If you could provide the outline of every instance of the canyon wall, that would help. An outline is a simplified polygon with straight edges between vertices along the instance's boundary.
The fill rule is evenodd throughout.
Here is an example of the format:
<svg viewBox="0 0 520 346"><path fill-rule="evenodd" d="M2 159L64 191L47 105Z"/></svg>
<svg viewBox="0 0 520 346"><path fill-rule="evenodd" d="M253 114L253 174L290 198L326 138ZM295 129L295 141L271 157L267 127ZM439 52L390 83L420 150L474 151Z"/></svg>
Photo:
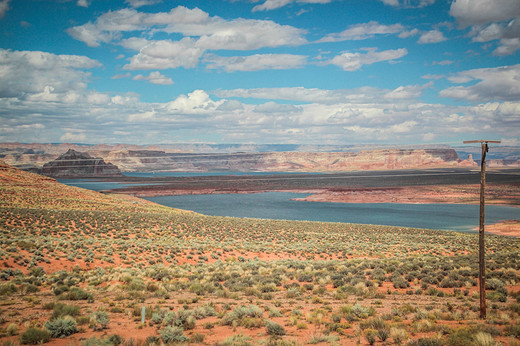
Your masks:
<svg viewBox="0 0 520 346"><path fill-rule="evenodd" d="M454 149L448 148L426 149L387 149L333 152L247 152L225 153L183 153L161 150L156 147L149 147L114 145L102 145L90 146L70 145L74 148L80 148L83 152L118 167L121 171L130 172L188 171L195 172L227 171L258 172L335 172L361 170L417 169L449 167L478 167L470 155L467 160L461 160ZM57 147L63 151L65 144L52 145L48 144L37 147L37 145L26 145L3 147L0 143L0 159L11 165L25 169L38 171L44 168L45 174L54 176L68 174L77 175L73 172L57 173L58 166L47 163L58 158ZM111 167L107 165L104 169L108 175L119 174ZM103 170L97 172L93 169L92 173L104 175ZM102 167L101 162L96 169Z"/></svg>

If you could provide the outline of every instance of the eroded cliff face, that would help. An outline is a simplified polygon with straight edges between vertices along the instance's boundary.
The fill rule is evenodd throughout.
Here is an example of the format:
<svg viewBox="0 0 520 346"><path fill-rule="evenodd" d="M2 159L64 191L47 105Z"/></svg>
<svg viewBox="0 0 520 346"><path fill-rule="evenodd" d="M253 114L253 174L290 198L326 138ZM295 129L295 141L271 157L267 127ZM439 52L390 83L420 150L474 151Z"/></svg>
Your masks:
<svg viewBox="0 0 520 346"><path fill-rule="evenodd" d="M154 152L112 153L104 158L126 171L232 171L288 172L292 171L299 172L333 172L357 170L376 170L451 167L477 166L473 159L461 160L453 149L418 150L392 150L363 151L358 153L351 152L313 153L291 152L216 154L170 154Z"/></svg>
<svg viewBox="0 0 520 346"><path fill-rule="evenodd" d="M336 172L358 170L380 170L455 167L476 167L477 163L470 157L465 160L461 160L455 150L449 148L429 149L390 149L368 150L355 152L280 152L242 153L188 153L168 152L154 148L147 148L135 146L130 149L119 146L104 146L90 147L86 153L92 157L97 157L118 167L121 171L132 172L186 171L199 172L215 171L270 172ZM28 166L32 165L41 167L42 161L46 158L48 162L57 157L54 150L50 150L47 145L37 150L32 151L26 154L11 149L3 158L7 163L16 166ZM112 168L99 163L97 168L91 167L92 173L111 174L119 174ZM57 173L57 167L46 167ZM64 174L78 174L64 171Z"/></svg>
<svg viewBox="0 0 520 346"><path fill-rule="evenodd" d="M66 153L62 154L58 158L43 165L41 173L46 176L57 178L92 177L106 177L121 176L122 174L118 167L110 163L106 163L102 158L94 158L86 153L78 152L70 148Z"/></svg>

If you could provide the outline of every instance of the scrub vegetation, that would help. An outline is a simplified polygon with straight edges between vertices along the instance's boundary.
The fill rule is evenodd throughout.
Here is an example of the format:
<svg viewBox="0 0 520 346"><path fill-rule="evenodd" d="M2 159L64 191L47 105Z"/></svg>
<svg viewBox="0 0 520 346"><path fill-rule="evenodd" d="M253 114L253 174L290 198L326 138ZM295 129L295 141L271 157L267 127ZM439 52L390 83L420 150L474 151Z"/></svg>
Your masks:
<svg viewBox="0 0 520 346"><path fill-rule="evenodd" d="M380 226L213 217L168 208L124 195L108 195L61 185L54 180L0 166L0 342L4 345L34 344L87 345L151 345L174 344L225 345L300 345L309 344L356 345L471 345L520 344L520 239L498 236L486 237L488 319L479 320L477 235L460 233Z"/></svg>

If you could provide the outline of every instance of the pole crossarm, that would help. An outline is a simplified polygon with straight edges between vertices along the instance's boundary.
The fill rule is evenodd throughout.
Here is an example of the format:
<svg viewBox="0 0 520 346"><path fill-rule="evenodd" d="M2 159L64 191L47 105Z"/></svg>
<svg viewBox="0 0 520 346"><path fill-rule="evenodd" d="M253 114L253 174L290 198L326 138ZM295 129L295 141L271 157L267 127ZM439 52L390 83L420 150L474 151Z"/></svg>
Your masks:
<svg viewBox="0 0 520 346"><path fill-rule="evenodd" d="M501 141L491 140L470 140L468 141L463 141L464 144L477 143L501 143Z"/></svg>

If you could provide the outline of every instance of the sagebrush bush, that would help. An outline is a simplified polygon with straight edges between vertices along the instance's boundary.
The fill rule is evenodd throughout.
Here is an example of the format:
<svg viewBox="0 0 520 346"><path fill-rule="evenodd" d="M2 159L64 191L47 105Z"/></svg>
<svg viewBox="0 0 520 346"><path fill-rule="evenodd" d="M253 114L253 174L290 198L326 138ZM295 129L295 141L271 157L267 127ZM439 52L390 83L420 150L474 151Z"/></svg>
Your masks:
<svg viewBox="0 0 520 346"><path fill-rule="evenodd" d="M265 324L266 324L267 332L268 335L277 336L282 336L286 334L286 331L283 326L275 322L267 320Z"/></svg>
<svg viewBox="0 0 520 346"><path fill-rule="evenodd" d="M30 327L20 335L20 343L22 344L31 345L35 345L48 342L51 338L51 337L50 333L46 330L41 329L32 327Z"/></svg>
<svg viewBox="0 0 520 346"><path fill-rule="evenodd" d="M60 338L68 336L73 334L77 332L77 322L73 317L69 316L64 316L66 317L59 318L46 322L44 326L49 332L52 337L56 338Z"/></svg>
<svg viewBox="0 0 520 346"><path fill-rule="evenodd" d="M177 343L188 342L189 338L185 335L183 329L179 327L173 326L168 326L164 328L165 329L158 331L161 336L162 341L166 344L173 343Z"/></svg>

